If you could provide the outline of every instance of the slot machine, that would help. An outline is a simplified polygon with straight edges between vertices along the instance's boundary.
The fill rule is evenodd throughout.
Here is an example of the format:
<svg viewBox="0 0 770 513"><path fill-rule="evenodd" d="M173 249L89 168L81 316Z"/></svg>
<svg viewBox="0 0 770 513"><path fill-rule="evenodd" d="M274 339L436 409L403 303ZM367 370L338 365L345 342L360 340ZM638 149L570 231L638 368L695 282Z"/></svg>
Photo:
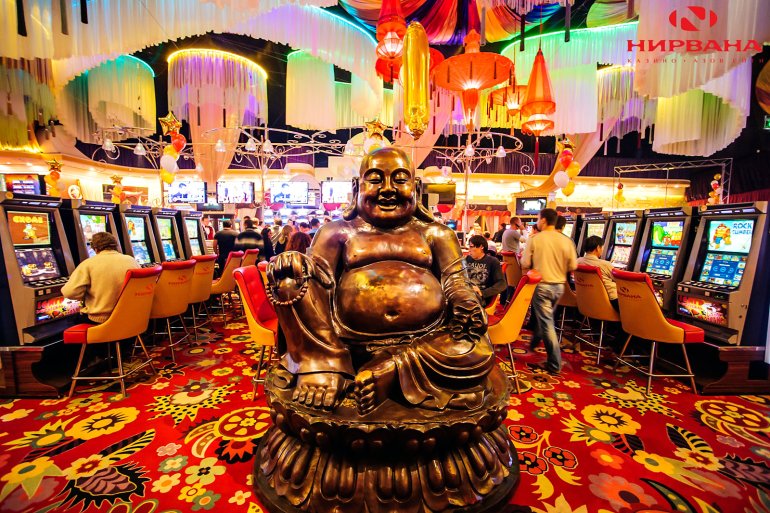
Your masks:
<svg viewBox="0 0 770 513"><path fill-rule="evenodd" d="M154 229L157 247L159 248L161 261L170 261L182 259L184 258L183 246L179 228L175 219L178 211L174 209L158 208L151 208L151 218Z"/></svg>
<svg viewBox="0 0 770 513"><path fill-rule="evenodd" d="M95 254L90 244L93 234L101 232L108 232L114 234L118 240L118 251L123 251L118 228L115 218L116 205L112 203L70 199L64 199L61 208L61 215L72 253L73 259L76 265Z"/></svg>
<svg viewBox="0 0 770 513"><path fill-rule="evenodd" d="M639 245L640 237L638 237L643 219L643 211L623 211L610 214L607 235L605 240L604 251L602 258L609 261L616 269L626 270L632 266L636 258Z"/></svg>
<svg viewBox="0 0 770 513"><path fill-rule="evenodd" d="M568 221L562 233L570 238L576 244L582 228L583 220L581 216L570 212L563 213L559 213Z"/></svg>
<svg viewBox="0 0 770 513"><path fill-rule="evenodd" d="M151 216L151 207L132 205L120 205L118 219L118 228L125 254L133 256L142 267L150 267L162 261L156 243L155 231Z"/></svg>
<svg viewBox="0 0 770 513"><path fill-rule="evenodd" d="M75 268L59 210L61 199L45 196L8 193L0 195L0 242L3 270L0 280L0 364L3 376L0 386L0 396L54 396L68 384L76 358L62 342L62 332L79 321L80 302L66 299L61 295L61 289Z"/></svg>
<svg viewBox="0 0 770 513"><path fill-rule="evenodd" d="M584 255L586 240L591 236L598 236L605 240L605 237L608 223L609 215L608 213L594 213L583 215L582 226L580 227L577 246L579 256Z"/></svg>
<svg viewBox="0 0 770 513"><path fill-rule="evenodd" d="M682 281L677 285L677 305L680 318L705 330L707 344L703 344L703 355L693 360L696 375L704 381L702 394L714 394L767 393L770 388L770 348L767 337L770 296L770 245L766 220L768 202L702 206L699 224ZM716 380L710 381L716 371L723 371Z"/></svg>
<svg viewBox="0 0 770 513"><path fill-rule="evenodd" d="M668 313L676 312L676 286L684 273L692 231L692 207L681 207L679 208L667 208L649 209L645 211L645 220L637 258L633 266L634 271L647 273L651 279L658 302L663 310Z"/></svg>
<svg viewBox="0 0 770 513"><path fill-rule="evenodd" d="M176 219L182 235L181 239L184 251L184 257L189 259L193 256L202 255L209 253L207 249L205 234L202 223L202 212L179 210Z"/></svg>
<svg viewBox="0 0 770 513"><path fill-rule="evenodd" d="M762 293L768 286L767 280L757 279L767 275L768 260L760 258L766 242L767 227L766 223L767 201L728 205L710 205L700 212L701 221L695 236L689 260L682 281L677 287L678 313L689 322L704 329L709 339L732 345L744 344L750 337L745 324L752 305L767 310L767 301L751 301L753 293Z"/></svg>

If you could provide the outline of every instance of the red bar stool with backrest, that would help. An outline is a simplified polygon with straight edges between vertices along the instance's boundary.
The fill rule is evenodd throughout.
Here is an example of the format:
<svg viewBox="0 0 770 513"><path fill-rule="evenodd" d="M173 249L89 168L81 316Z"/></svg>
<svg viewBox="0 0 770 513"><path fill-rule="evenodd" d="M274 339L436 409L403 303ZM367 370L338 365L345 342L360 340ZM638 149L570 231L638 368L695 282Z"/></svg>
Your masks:
<svg viewBox="0 0 770 513"><path fill-rule="evenodd" d="M126 397L125 377L147 366L155 373L154 366L141 337L148 327L156 284L161 271L160 265L150 268L134 269L127 271L123 286L114 309L108 319L102 324L82 323L64 330L64 344L78 344L82 346L70 389L68 397L72 397L76 387L77 380L120 380L122 396ZM87 345L115 343L118 368L118 375L97 377L79 376ZM124 373L120 344L121 340L136 338L148 360Z"/></svg>
<svg viewBox="0 0 770 513"><path fill-rule="evenodd" d="M563 294L558 300L557 305L562 307L560 325L556 328L559 332L559 343L561 346L563 335L567 309L569 308L573 308L577 309L577 296L574 290L570 287L569 283L566 283Z"/></svg>
<svg viewBox="0 0 770 513"><path fill-rule="evenodd" d="M267 348L271 348L268 357L268 361L272 360L272 353L276 346L278 337L278 318L273 306L267 298L266 289L259 270L256 266L238 268L233 273L244 305L244 309L253 342L261 347L259 360L253 382L253 396L256 398L259 383L263 383L264 379L260 377Z"/></svg>
<svg viewBox="0 0 770 513"><path fill-rule="evenodd" d="M193 256L192 258L196 263L194 269L188 300L191 309L194 335L196 342L198 339L198 330L209 323L208 315L204 322L199 322L200 308L201 304L208 314L208 309L206 303L211 296L211 291L217 255L214 254ZM196 306L198 310L196 313Z"/></svg>
<svg viewBox="0 0 770 513"><path fill-rule="evenodd" d="M705 341L705 333L701 328L682 322L666 318L663 314L657 301L651 281L648 274L613 270L613 275L617 284L620 309L620 316L623 328L629 335L618 358L618 363L622 363L648 376L646 394L650 393L652 377L689 377L693 393L697 393L694 378L685 345L691 343L701 343ZM641 357L647 355L624 355L632 337L636 337L650 341L652 345L647 369L629 363L628 359ZM685 367L657 357L657 342L678 345L682 348ZM656 360L662 361L686 374L654 374L654 367Z"/></svg>
<svg viewBox="0 0 770 513"><path fill-rule="evenodd" d="M575 338L580 342L584 342L597 349L596 365L600 364L601 352L604 347L604 322L620 322L620 316L611 303L606 289L602 280L601 271L598 267L580 264L574 272L576 291L576 299L578 311L587 318L600 321L599 337L598 344L579 335Z"/></svg>
<svg viewBox="0 0 770 513"><path fill-rule="evenodd" d="M517 393L520 393L520 386L512 352L511 342L518 340L537 285L541 280L541 276L537 271L531 270L521 278L513 296L509 301L505 311L501 317L490 317L488 328L489 341L494 345L507 345L512 373L508 377L513 379Z"/></svg>
<svg viewBox="0 0 770 513"><path fill-rule="evenodd" d="M233 275L233 271L240 266L244 253L243 251L232 251L229 255L222 273L219 279L215 280L212 284L211 289L211 294L219 296L219 302L224 328L227 328L227 313L225 309L224 295L228 295L230 307L233 303L231 294L235 291L236 283Z"/></svg>
<svg viewBox="0 0 770 513"><path fill-rule="evenodd" d="M241 262L240 267L245 267L253 265L256 265L258 258L259 253L259 249L248 249L244 251L244 255Z"/></svg>
<svg viewBox="0 0 770 513"><path fill-rule="evenodd" d="M192 285L196 260L162 262L162 270L155 291L150 318L154 320L164 319L166 324L166 330L169 340L169 349L172 360L175 364L175 347L188 338L189 333L182 317L189 305L190 290ZM178 317L185 334L175 341L173 337L171 322L172 317Z"/></svg>

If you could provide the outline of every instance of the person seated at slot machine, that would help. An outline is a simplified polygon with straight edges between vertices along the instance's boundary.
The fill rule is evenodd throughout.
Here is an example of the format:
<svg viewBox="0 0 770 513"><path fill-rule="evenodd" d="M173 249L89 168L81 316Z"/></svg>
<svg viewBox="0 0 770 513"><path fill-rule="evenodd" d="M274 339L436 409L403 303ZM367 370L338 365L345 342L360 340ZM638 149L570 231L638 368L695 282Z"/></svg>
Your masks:
<svg viewBox="0 0 770 513"><path fill-rule="evenodd" d="M268 239L267 242L260 233L255 228L254 221L249 218L244 220L244 229L241 233L237 235L235 243L234 250L239 251L244 251L248 249L258 249L259 253L258 258L260 261L265 260L269 261L274 255L272 242Z"/></svg>
<svg viewBox="0 0 770 513"><path fill-rule="evenodd" d="M609 261L599 258L603 250L603 241L601 237L597 236L591 236L586 239L585 256L578 258L578 265L587 265L599 268L602 276L602 281L604 286L607 291L610 301L616 311L619 311L618 301L617 286L612 275L613 266Z"/></svg>
<svg viewBox="0 0 770 513"><path fill-rule="evenodd" d="M483 236L475 235L470 238L468 243L469 249L469 253L465 260L468 276L473 289L483 300L484 304L488 306L495 297L505 291L507 284L502 271L501 265L498 259L488 254L488 241Z"/></svg>
<svg viewBox="0 0 770 513"><path fill-rule="evenodd" d="M117 302L128 270L140 268L138 263L133 257L119 253L117 239L109 232L100 232L94 234L91 240L91 246L96 254L80 263L75 269L67 282L61 290L64 297L73 300L83 301L84 305L81 309L81 313L86 315L90 321L97 323L105 322L110 316Z"/></svg>
<svg viewBox="0 0 770 513"><path fill-rule="evenodd" d="M224 228L215 234L213 244L213 249L217 256L216 264L218 265L217 276L219 276L225 265L230 252L232 252L235 244L236 239L239 235L237 231L232 228L232 221L228 220L224 220L222 224Z"/></svg>

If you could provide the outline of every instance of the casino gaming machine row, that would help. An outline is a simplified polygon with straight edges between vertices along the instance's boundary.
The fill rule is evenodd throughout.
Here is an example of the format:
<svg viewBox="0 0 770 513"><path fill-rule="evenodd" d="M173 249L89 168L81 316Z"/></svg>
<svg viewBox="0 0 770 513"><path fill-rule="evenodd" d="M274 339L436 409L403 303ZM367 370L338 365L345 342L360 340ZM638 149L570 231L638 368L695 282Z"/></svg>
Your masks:
<svg viewBox="0 0 770 513"><path fill-rule="evenodd" d="M628 269L634 264L639 246L639 238L637 234L640 230L641 224L643 220L643 211L625 211L612 213L609 218L609 227L607 236L605 240L604 251L602 258L611 262L614 268L624 270Z"/></svg>
<svg viewBox="0 0 770 513"><path fill-rule="evenodd" d="M767 379L755 379L747 375L751 361L770 363L770 349L767 345L770 272L770 252L768 248L767 202L707 206L700 214L701 219L682 281L677 287L678 312L686 321L705 329L707 340L717 342L713 347L719 350L719 356L728 366L725 375L718 381L704 386L705 393L736 392L755 393L759 390L767 391L770 383ZM754 371L762 365L756 362Z"/></svg>
<svg viewBox="0 0 770 513"><path fill-rule="evenodd" d="M682 276L686 265L691 238L693 219L691 206L680 208L662 208L646 210L644 228L640 240L638 255L633 267L633 271L647 273L650 277L659 303L664 312L670 315L676 312L676 287Z"/></svg>
<svg viewBox="0 0 770 513"><path fill-rule="evenodd" d="M3 270L0 280L0 315L1 325L0 356L5 387L0 388L1 395L57 395L59 387L65 385L72 371L61 357L61 352L66 351L59 342L63 331L77 322L80 302L65 299L60 291L75 267L59 209L62 200L46 196L5 193L0 199L0 242Z"/></svg>
<svg viewBox="0 0 770 513"><path fill-rule="evenodd" d="M91 247L91 239L95 233L108 232L116 236L118 240L118 251L123 252L119 234L118 226L115 220L115 212L118 208L116 204L111 203L80 200L72 200L66 199L62 201L61 212L62 221L69 241L73 259L76 265L90 257L95 255L95 251Z"/></svg>
<svg viewBox="0 0 770 513"><path fill-rule="evenodd" d="M605 240L605 236L608 223L609 215L608 213L592 213L583 215L583 220L577 240L577 248L579 256L584 256L586 240L591 236L598 236Z"/></svg>

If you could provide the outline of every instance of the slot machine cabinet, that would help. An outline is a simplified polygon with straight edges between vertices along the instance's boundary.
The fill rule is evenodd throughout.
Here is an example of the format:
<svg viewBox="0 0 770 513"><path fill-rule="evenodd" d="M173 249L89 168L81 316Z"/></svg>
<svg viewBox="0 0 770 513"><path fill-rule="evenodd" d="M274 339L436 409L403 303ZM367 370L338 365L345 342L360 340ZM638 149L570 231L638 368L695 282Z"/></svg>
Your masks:
<svg viewBox="0 0 770 513"><path fill-rule="evenodd" d="M606 241L606 234L609 217L609 213L584 214L577 241L578 256L582 256L584 254L586 241L588 237L596 235Z"/></svg>
<svg viewBox="0 0 770 513"><path fill-rule="evenodd" d="M645 211L645 220L636 261L633 265L633 271L647 273L650 277L659 303L664 312L670 314L676 311L676 287L683 274L689 254L693 220L691 206L677 208L667 208L649 209Z"/></svg>
<svg viewBox="0 0 770 513"><path fill-rule="evenodd" d="M182 243L184 251L184 257L188 259L194 256L208 254L204 228L202 223L203 213L195 211L191 211L179 210L176 219L181 235Z"/></svg>
<svg viewBox="0 0 770 513"><path fill-rule="evenodd" d="M3 270L0 280L0 358L4 380L0 388L0 396L58 396L59 388L66 386L76 360L61 357L68 352L61 342L63 331L78 322L79 302L66 299L61 295L61 289L75 268L59 210L61 199L46 196L18 194L7 192L0 195L0 242Z"/></svg>
<svg viewBox="0 0 770 513"><path fill-rule="evenodd" d="M62 220L72 252L73 259L76 265L95 254L90 245L90 241L93 234L106 231L113 234L118 240L118 251L123 252L123 246L120 240L118 225L115 220L116 205L112 203L70 199L63 199L61 210Z"/></svg>
<svg viewBox="0 0 770 513"><path fill-rule="evenodd" d="M704 385L702 393L770 393L766 355L769 350L764 334L767 330L770 274L770 251L768 247L767 202L750 203L705 206L701 209L699 223L682 281L677 286L677 300L678 314L687 322L703 328L706 333L707 344L716 349L719 359L727 364L726 371L718 380ZM764 375L764 379L757 379L755 371L749 375L750 367Z"/></svg>
<svg viewBox="0 0 770 513"><path fill-rule="evenodd" d="M161 261L172 261L184 258L183 246L179 228L176 221L178 211L174 209L158 208L151 208L151 215L156 241Z"/></svg>
<svg viewBox="0 0 770 513"><path fill-rule="evenodd" d="M623 211L610 214L608 229L605 238L604 250L602 258L609 261L617 269L625 270L632 267L636 258L640 242L640 235L643 219L643 211Z"/></svg>
<svg viewBox="0 0 770 513"><path fill-rule="evenodd" d="M562 233L567 236L577 245L577 239L579 238L580 234L582 228L583 220L582 216L576 214L570 213L560 213L561 216L565 217L567 223Z"/></svg>
<svg viewBox="0 0 770 513"><path fill-rule="evenodd" d="M132 205L120 205L118 217L118 230L124 253L133 256L142 267L151 267L161 262L160 253L156 244L155 231L151 215L151 207Z"/></svg>

